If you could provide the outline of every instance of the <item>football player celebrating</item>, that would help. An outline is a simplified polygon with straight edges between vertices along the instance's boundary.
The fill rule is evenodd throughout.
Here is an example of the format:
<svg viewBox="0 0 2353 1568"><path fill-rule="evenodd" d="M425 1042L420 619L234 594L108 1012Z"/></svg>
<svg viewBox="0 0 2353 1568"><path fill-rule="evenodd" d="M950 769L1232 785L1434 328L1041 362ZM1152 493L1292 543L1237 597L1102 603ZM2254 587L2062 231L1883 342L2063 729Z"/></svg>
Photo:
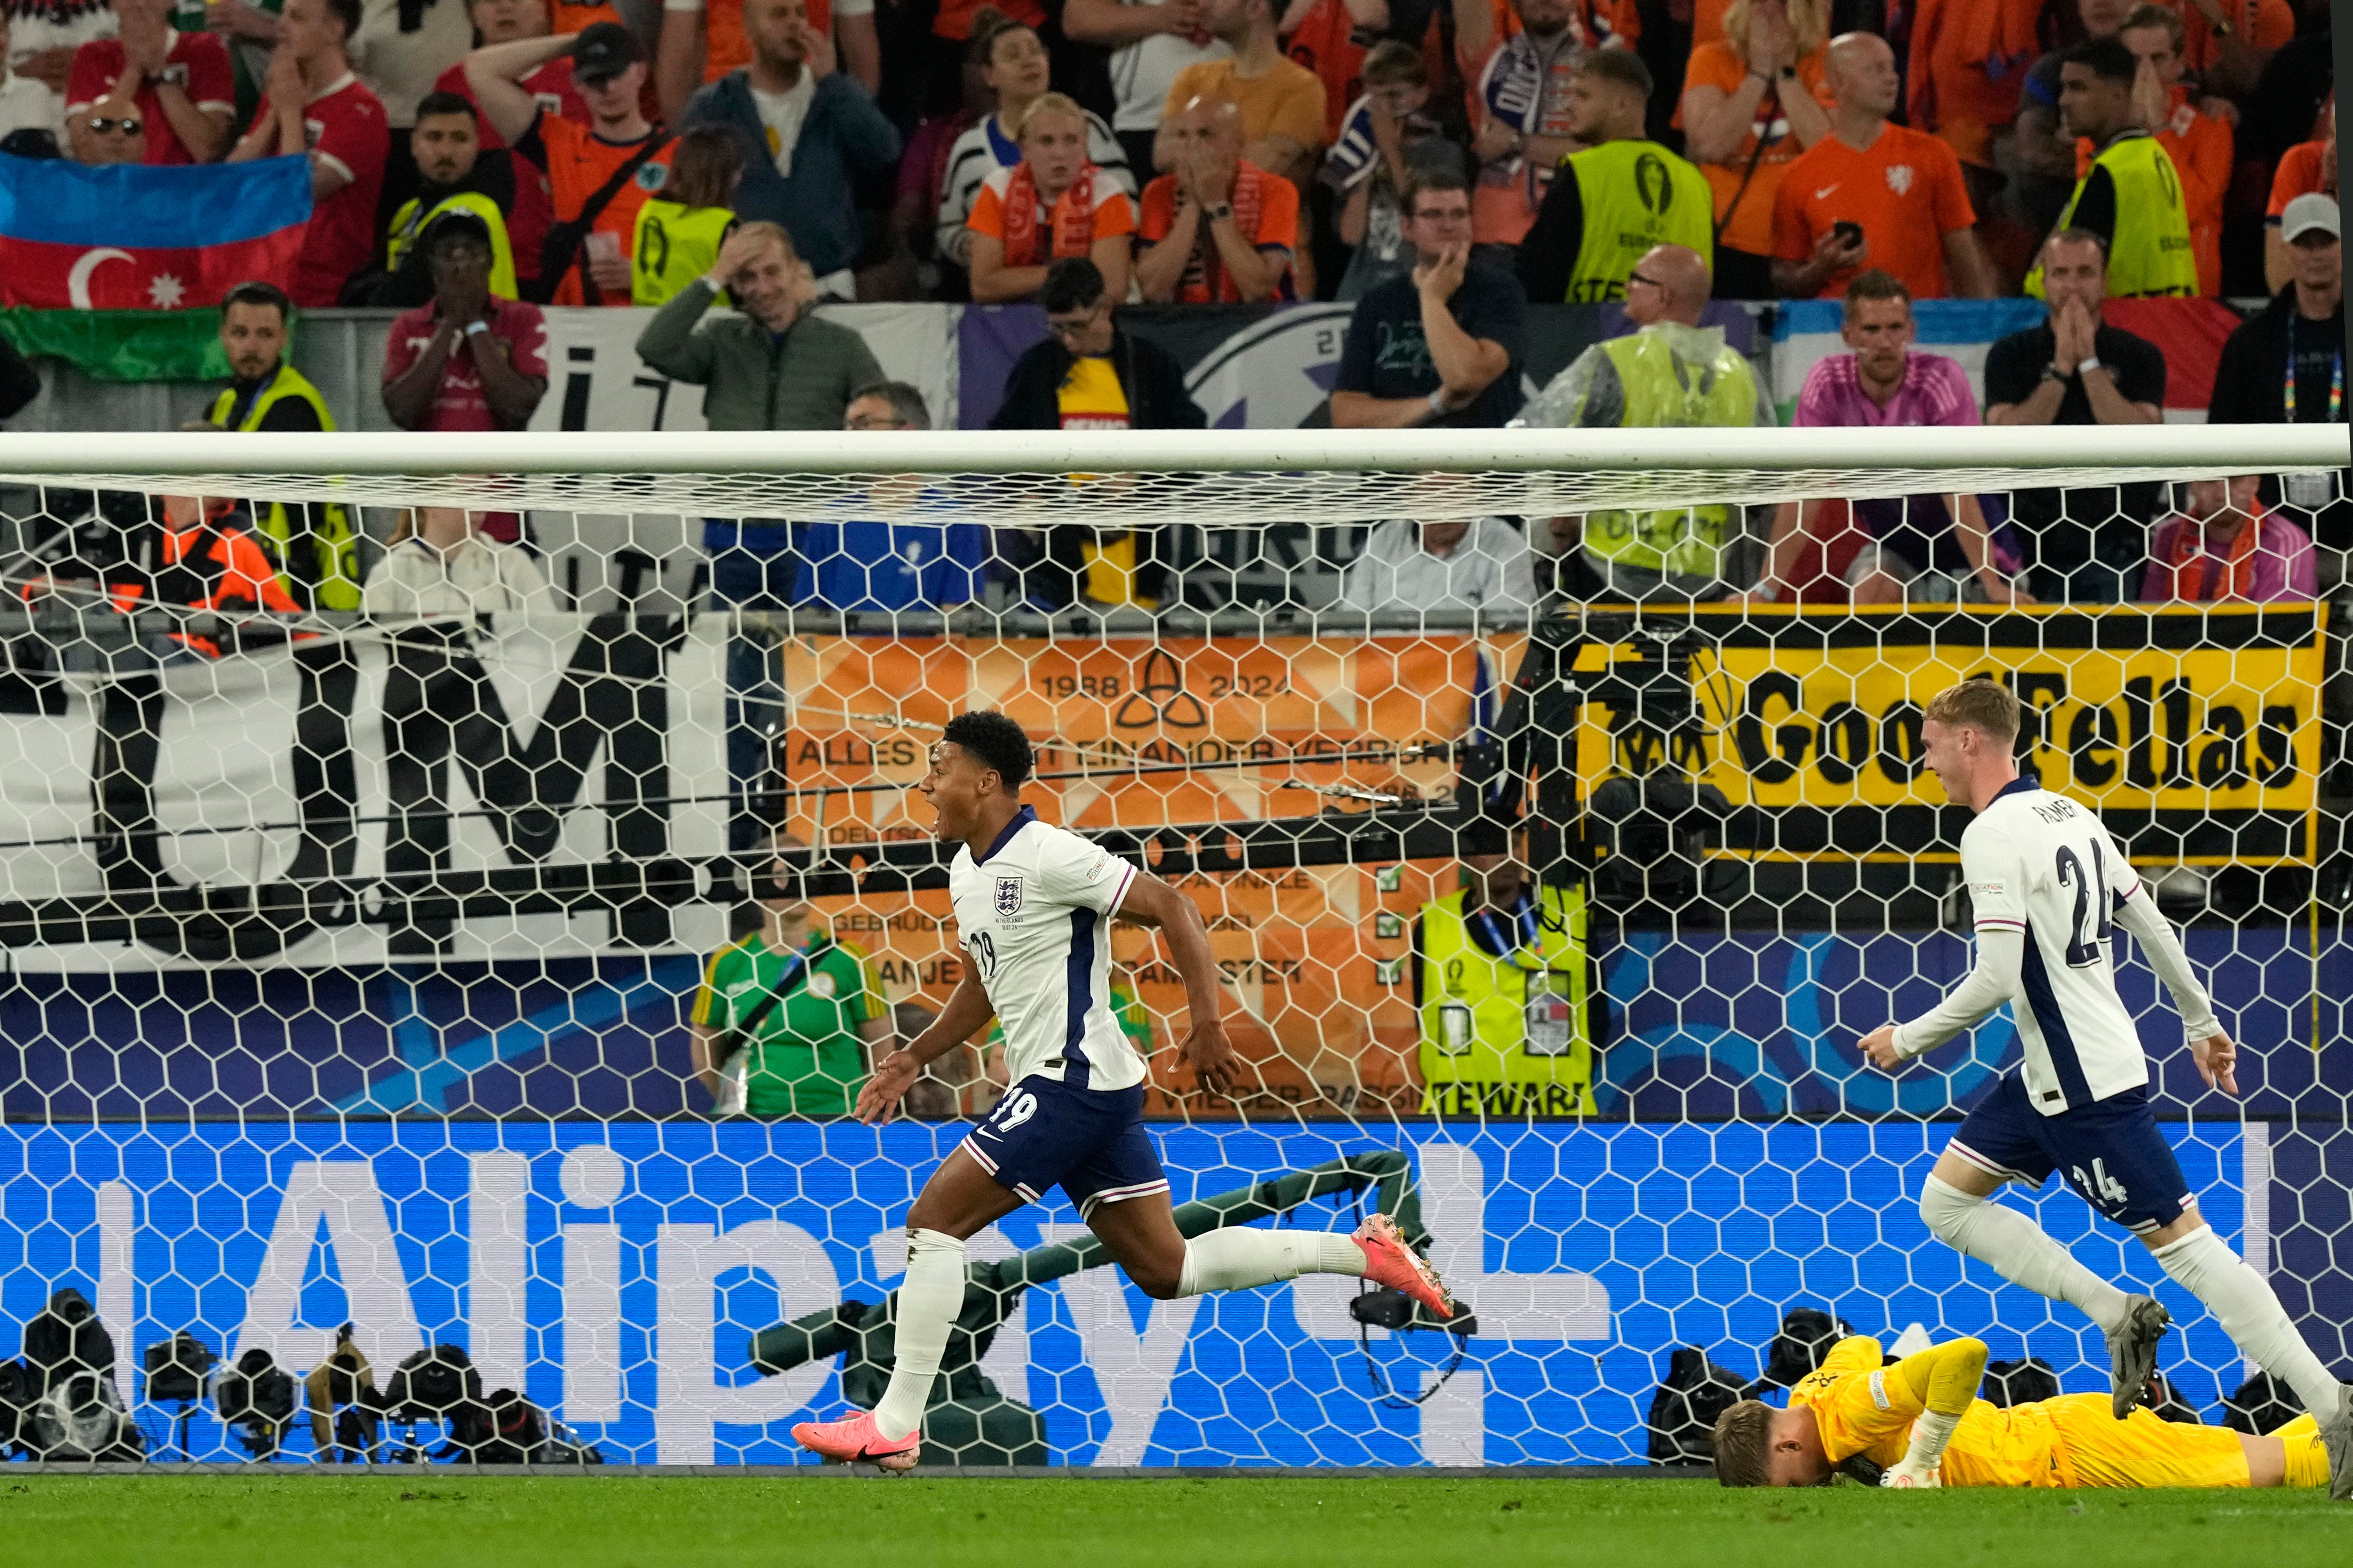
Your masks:
<svg viewBox="0 0 2353 1568"><path fill-rule="evenodd" d="M924 1066L997 1017L1007 1043L1008 1089L994 1110L935 1170L908 1214L909 1259L897 1306L895 1367L887 1391L872 1411L793 1427L796 1440L828 1458L904 1470L918 1462L922 1422L965 1288L967 1237L1058 1184L1126 1275L1155 1300L1261 1286L1311 1272L1357 1276L1404 1292L1442 1320L1454 1310L1437 1275L1382 1214L1368 1217L1354 1233L1225 1227L1186 1241L1175 1226L1168 1182L1140 1123L1146 1070L1109 1003L1110 923L1114 917L1158 928L1186 986L1190 1026L1178 1054L1212 1093L1230 1082L1233 1052L1222 1026L1219 979L1202 918L1188 897L1075 834L1043 824L1018 795L1034 765L1030 741L1012 719L983 710L951 720L920 788L937 814L936 837L961 844L950 868L950 893L964 955L963 976L934 1024L880 1064L856 1103L861 1121L885 1121Z"/></svg>
<svg viewBox="0 0 2353 1568"><path fill-rule="evenodd" d="M2135 1406L2121 1422L2101 1394L2067 1395L2001 1408L1974 1397L1986 1363L1988 1347L1975 1338L1950 1342L1887 1365L1875 1340L1856 1336L1834 1345L1819 1368L1793 1386L1787 1410L1744 1399L1720 1415L1713 1434L1717 1477L1725 1487L1825 1485L1841 1470L1892 1487L2003 1488L2167 1488L2294 1487L2316 1489L2327 1484L2330 1457L2309 1414L2267 1436L2164 1420L2146 1406Z"/></svg>
<svg viewBox="0 0 2353 1568"><path fill-rule="evenodd" d="M2006 687L1978 679L1946 689L1927 706L1923 732L1925 760L1955 802L1977 814L1961 838L1961 867L1973 903L1978 954L1970 974L1928 1015L1873 1031L1861 1045L1874 1065L1892 1071L2011 1003L2024 1058L1975 1103L1924 1184L1921 1215L1935 1235L2021 1286L2079 1307L2105 1331L2112 1360L2112 1414L2124 1420L2147 1384L2169 1315L2152 1297L2128 1294L2094 1276L2022 1213L1986 1201L2007 1181L2038 1188L2056 1169L2094 1210L2134 1231L2174 1279L2208 1307L2244 1355L2288 1384L2316 1418L2329 1458L2331 1496L2353 1499L2353 1388L2340 1384L2305 1342L2269 1285L2222 1242L2203 1219L2148 1105L2147 1056L2113 979L2112 928L2122 925L2172 994L2200 1071L2209 1085L2235 1095L2235 1045L2219 1024L2176 936L2094 814L2020 775L2013 752L2021 709Z"/></svg>

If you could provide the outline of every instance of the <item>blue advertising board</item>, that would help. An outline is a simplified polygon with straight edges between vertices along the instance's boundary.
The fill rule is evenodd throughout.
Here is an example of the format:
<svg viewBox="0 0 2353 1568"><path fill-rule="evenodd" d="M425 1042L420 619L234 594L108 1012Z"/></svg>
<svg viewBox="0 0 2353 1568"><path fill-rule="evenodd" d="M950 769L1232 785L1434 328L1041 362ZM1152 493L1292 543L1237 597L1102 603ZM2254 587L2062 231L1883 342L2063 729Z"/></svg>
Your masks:
<svg viewBox="0 0 2353 1568"><path fill-rule="evenodd" d="M432 1342L465 1346L491 1386L518 1386L620 1461L792 1463L791 1420L839 1407L839 1376L828 1363L763 1379L746 1359L752 1331L849 1299L875 1301L897 1281L907 1205L959 1126L392 1121L6 1127L0 1140L0 1351L58 1286L90 1294L114 1333L122 1391L135 1402L138 1350L185 1328L228 1354L262 1344L297 1373L319 1363L346 1320L382 1379L401 1356ZM1648 1403L1672 1347L1695 1343L1743 1376L1754 1375L1785 1308L1825 1306L1862 1333L1983 1336L1998 1356L2042 1355L2073 1390L2106 1386L2099 1338L2069 1310L2006 1285L1929 1237L1915 1209L1920 1182L1951 1129L1940 1123L1785 1122L1570 1127L1155 1127L1179 1202L1399 1141L1414 1163L1436 1260L1481 1322L1451 1377L1440 1334L1358 1335L1345 1309L1355 1282L1325 1277L1214 1298L1152 1302L1105 1268L1030 1289L983 1364L1006 1393L1040 1411L1053 1461L1078 1465L1641 1463ZM2165 1280L2141 1247L2055 1183L2028 1205L2096 1272L2155 1290L2180 1323L2163 1363L2188 1398L2210 1413L2243 1374L2235 1352L2200 1308ZM2263 1124L2168 1123L2189 1180L2225 1239L2260 1243L2269 1190ZM1059 1203L1013 1215L975 1240L976 1257L997 1257L1074 1234L1078 1216ZM191 1436L196 1457L237 1457L218 1425L200 1415ZM1326 1200L1281 1223L1345 1228L1354 1213ZM141 1407L153 1451L166 1415Z"/></svg>

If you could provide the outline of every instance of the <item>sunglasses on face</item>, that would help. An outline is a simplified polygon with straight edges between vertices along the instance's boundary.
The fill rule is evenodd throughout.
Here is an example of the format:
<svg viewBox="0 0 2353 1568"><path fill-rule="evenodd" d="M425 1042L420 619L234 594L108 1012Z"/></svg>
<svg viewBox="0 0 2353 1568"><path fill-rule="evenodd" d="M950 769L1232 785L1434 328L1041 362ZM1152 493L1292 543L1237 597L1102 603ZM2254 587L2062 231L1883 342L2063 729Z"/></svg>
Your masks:
<svg viewBox="0 0 2353 1568"><path fill-rule="evenodd" d="M143 121L135 117L110 118L106 117L93 117L87 121L89 130L94 133L104 134L118 131L124 135L138 134L143 128Z"/></svg>

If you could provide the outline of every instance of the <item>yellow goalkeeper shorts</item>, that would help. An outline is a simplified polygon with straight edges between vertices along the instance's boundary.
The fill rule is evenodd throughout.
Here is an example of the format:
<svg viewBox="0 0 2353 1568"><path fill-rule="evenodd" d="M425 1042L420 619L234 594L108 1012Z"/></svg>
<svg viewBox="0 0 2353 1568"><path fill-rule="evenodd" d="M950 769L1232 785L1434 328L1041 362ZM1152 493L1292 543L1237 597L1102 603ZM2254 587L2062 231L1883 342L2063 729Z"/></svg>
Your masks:
<svg viewBox="0 0 2353 1568"><path fill-rule="evenodd" d="M2250 1485L2249 1465L2238 1434L2229 1429L2168 1422L2145 1407L2135 1408L2123 1422L2114 1419L2109 1394L2063 1395L2043 1405L2063 1444L2078 1486L2088 1488L2242 1488Z"/></svg>

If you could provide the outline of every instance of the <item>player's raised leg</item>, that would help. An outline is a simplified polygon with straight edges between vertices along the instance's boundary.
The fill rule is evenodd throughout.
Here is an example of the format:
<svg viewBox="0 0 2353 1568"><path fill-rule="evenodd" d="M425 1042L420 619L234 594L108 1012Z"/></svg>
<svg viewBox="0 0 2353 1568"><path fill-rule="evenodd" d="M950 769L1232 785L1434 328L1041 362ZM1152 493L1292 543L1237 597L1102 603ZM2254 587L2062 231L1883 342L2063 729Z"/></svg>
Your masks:
<svg viewBox="0 0 2353 1568"><path fill-rule="evenodd" d="M2040 1142L2042 1119L2025 1104L2022 1079L2009 1074L1982 1095L1924 1184L1919 1210L1926 1227L1947 1245L1989 1265L2012 1283L2078 1307L2102 1329L2111 1361L2113 1409L2119 1419L2138 1402L2155 1369L2157 1349L2170 1322L2167 1310L2147 1295L2127 1293L2092 1273L2024 1214L1989 1200L2006 1181L2038 1188L2056 1167Z"/></svg>
<svg viewBox="0 0 2353 1568"><path fill-rule="evenodd" d="M1316 1272L1362 1278L1404 1292L1441 1319L1453 1315L1453 1305L1436 1270L1407 1244L1388 1215L1369 1215L1354 1233L1238 1227L1219 1228L1187 1240L1179 1235L1165 1184L1159 1191L1125 1199L1105 1198L1083 1208L1088 1223L1123 1269L1149 1297L1163 1300L1255 1288Z"/></svg>

